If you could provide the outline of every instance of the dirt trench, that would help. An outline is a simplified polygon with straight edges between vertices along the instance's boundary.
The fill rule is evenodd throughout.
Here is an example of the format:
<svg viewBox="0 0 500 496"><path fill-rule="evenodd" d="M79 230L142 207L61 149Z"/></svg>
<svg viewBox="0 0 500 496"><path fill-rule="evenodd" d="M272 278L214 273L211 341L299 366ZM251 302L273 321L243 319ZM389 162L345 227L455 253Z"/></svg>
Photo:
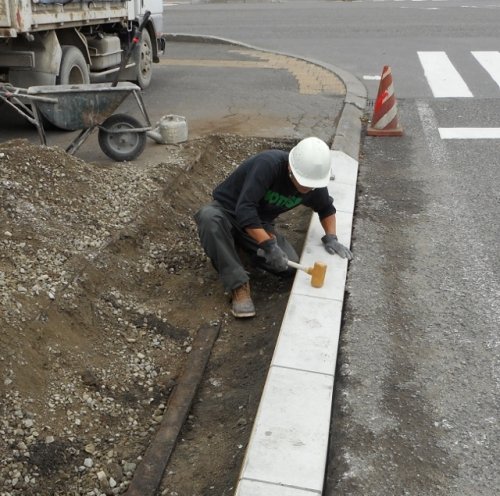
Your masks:
<svg viewBox="0 0 500 496"><path fill-rule="evenodd" d="M201 385L166 472L159 494L183 496L229 495L233 493L292 283L251 271L251 284L258 315L251 320L235 320L229 313L229 301L199 244L192 216L198 207L209 200L212 188L246 157L267 148L290 149L294 141L215 135L178 145L167 145L164 162L147 167L129 164L97 166L72 158L59 149L35 146L21 140L0 144L0 245L0 300L3 309L0 319L0 398L0 494L5 495L95 495L124 493L158 425L189 352L195 332L204 324L222 325ZM280 227L300 252L310 215L306 209L297 209L282 217Z"/></svg>

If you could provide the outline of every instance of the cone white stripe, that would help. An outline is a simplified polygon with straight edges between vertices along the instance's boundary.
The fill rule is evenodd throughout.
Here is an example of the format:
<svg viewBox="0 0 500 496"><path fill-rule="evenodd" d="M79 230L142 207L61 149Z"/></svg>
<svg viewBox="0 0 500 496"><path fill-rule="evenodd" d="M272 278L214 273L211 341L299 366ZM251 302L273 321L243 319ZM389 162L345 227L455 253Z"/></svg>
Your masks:
<svg viewBox="0 0 500 496"><path fill-rule="evenodd" d="M383 105L394 93L394 87L392 83L387 88L385 97L382 102Z"/></svg>
<svg viewBox="0 0 500 496"><path fill-rule="evenodd" d="M374 127L378 129L383 129L396 117L397 113L397 109L396 105L393 105L378 121L374 123Z"/></svg>

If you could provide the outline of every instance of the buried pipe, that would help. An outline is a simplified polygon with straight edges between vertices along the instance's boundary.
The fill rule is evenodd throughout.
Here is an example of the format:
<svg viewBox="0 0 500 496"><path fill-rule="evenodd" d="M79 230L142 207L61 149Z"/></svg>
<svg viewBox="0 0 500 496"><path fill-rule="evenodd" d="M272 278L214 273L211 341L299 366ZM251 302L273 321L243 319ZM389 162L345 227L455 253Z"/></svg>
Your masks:
<svg viewBox="0 0 500 496"><path fill-rule="evenodd" d="M176 443L177 438L186 419L195 395L204 373L211 351L219 333L221 324L215 325L205 325L200 327L192 346L192 350L185 365L184 371L178 381L173 392L170 397L158 430L154 437L137 469L125 495L130 496L155 496L162 481L163 475Z"/></svg>

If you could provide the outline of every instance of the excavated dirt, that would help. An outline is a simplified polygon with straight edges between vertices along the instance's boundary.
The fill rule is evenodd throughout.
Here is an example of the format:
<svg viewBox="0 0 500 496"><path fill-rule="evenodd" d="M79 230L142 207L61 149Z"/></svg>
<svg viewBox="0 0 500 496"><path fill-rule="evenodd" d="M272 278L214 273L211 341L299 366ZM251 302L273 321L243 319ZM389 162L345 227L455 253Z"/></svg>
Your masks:
<svg viewBox="0 0 500 496"><path fill-rule="evenodd" d="M252 290L258 314L253 320L235 320L229 313L229 301L201 248L192 217L197 208L209 200L212 188L246 157L267 148L291 148L293 141L215 135L177 145L165 146L162 162L154 165L120 164L96 165L83 162L56 148L34 146L23 140L0 143L0 403L0 495L84 495L123 494L161 420L199 328L205 324L221 326L205 374L157 494L177 496L229 495L233 493L292 282L251 271ZM281 226L299 252L311 214L305 209L297 209L281 219Z"/></svg>

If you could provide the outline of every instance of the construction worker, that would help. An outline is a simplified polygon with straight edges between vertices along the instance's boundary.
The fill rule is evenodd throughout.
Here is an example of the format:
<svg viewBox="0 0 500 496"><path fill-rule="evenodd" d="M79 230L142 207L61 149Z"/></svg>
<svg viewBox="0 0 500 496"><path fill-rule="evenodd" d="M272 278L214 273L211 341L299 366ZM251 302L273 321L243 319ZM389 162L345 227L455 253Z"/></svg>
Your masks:
<svg viewBox="0 0 500 496"><path fill-rule="evenodd" d="M352 252L339 242L336 235L336 211L327 188L331 173L330 150L326 143L315 137L309 137L300 141L289 153L281 150L267 150L249 158L240 165L221 183L214 189L212 202L202 207L195 215L201 244L219 275L226 291L232 294L232 314L238 318L254 317L255 307L251 298L249 278L238 253L239 249L249 255L252 264L275 274L286 277L294 274L295 270L288 266L288 260L299 262L299 256L284 236L275 230L274 222L278 215L301 205L308 207L317 213L325 233L321 239L327 252L352 260Z"/></svg>

